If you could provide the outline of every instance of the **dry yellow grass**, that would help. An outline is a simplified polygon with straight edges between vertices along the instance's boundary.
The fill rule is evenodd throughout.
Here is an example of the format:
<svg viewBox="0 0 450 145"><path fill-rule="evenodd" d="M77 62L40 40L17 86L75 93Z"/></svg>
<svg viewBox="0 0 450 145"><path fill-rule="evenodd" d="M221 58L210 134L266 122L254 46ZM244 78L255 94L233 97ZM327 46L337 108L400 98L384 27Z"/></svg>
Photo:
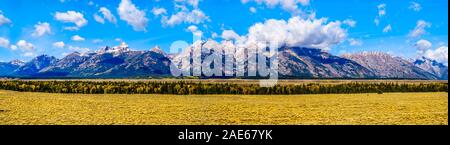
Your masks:
<svg viewBox="0 0 450 145"><path fill-rule="evenodd" d="M69 125L76 124L121 124L158 125L199 125L206 124L210 125L235 124L241 125L246 124L257 125L261 124L265 125L282 124L297 125L308 124L346 125L371 124L385 124L389 125L396 124L406 125L421 124L443 124L448 125L448 93L402 93L382 94L318 95L268 96L247 96L217 95L199 96L195 95L187 96L161 95L92 95L70 94L24 93L0 90L0 124L36 124L40 125L55 124Z"/></svg>

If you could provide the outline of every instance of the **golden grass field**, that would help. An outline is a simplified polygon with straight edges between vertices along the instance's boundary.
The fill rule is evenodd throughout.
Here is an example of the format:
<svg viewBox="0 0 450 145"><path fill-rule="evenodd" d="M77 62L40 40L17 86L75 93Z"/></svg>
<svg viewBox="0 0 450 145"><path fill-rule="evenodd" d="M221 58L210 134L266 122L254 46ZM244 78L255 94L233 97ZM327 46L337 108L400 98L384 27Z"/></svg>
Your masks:
<svg viewBox="0 0 450 145"><path fill-rule="evenodd" d="M401 93L381 94L318 95L266 96L211 95L204 96L198 95L183 96L167 95L94 95L70 94L26 93L0 90L0 125L21 125L25 124L36 125L51 125L55 124L62 125L111 125L116 124L130 125L228 125L232 124L243 125L276 125L280 124L297 125L380 125L448 125L448 93Z"/></svg>

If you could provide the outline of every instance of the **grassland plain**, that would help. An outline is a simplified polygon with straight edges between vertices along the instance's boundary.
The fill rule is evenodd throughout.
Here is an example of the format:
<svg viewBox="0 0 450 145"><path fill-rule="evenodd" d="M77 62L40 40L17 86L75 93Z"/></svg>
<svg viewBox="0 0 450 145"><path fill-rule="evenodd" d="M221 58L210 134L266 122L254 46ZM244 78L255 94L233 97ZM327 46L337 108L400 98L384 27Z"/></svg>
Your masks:
<svg viewBox="0 0 450 145"><path fill-rule="evenodd" d="M51 124L66 125L111 125L115 124L126 125L232 125L277 125L281 124L298 125L362 125L448 125L448 93L441 92L431 93L403 93L369 94L307 95L290 95L286 96L268 95L188 95L184 96L178 95L122 95L102 94L98 95L76 94L60 94L17 92L0 90L0 124L5 125L11 124L18 125L26 124L37 125L47 125Z"/></svg>

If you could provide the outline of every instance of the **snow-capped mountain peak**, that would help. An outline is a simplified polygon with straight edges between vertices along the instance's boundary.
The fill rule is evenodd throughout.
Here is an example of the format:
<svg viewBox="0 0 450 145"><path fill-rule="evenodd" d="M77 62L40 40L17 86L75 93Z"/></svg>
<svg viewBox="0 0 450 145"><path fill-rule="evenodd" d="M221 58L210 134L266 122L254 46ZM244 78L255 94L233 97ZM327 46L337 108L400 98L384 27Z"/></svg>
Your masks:
<svg viewBox="0 0 450 145"><path fill-rule="evenodd" d="M124 42L123 42L118 46L112 47L112 48L108 46L105 47L100 49L101 50L96 51L96 53L101 54L107 53L111 53L115 55L118 55L124 52L129 52L130 50L128 45Z"/></svg>
<svg viewBox="0 0 450 145"><path fill-rule="evenodd" d="M18 66L22 66L26 63L20 60L14 60L10 62L10 64Z"/></svg>

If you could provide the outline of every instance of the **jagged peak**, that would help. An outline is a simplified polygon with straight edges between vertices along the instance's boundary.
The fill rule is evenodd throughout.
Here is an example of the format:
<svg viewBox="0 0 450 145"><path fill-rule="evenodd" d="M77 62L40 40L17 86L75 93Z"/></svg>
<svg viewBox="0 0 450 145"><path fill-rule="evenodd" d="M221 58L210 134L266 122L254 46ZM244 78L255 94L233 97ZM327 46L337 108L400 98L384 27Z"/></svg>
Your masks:
<svg viewBox="0 0 450 145"><path fill-rule="evenodd" d="M17 66L21 66L25 65L25 62L17 59L10 61L10 64L17 65Z"/></svg>
<svg viewBox="0 0 450 145"><path fill-rule="evenodd" d="M417 65L427 64L435 66L443 67L447 66L446 65L430 58L428 58L424 56L417 58L413 63Z"/></svg>
<svg viewBox="0 0 450 145"><path fill-rule="evenodd" d="M156 46L149 51L157 53L159 54L163 54L164 56L165 52L158 46Z"/></svg>
<svg viewBox="0 0 450 145"><path fill-rule="evenodd" d="M50 56L46 54L41 54L43 55L40 55L34 58L34 60L38 60L50 58L48 59L57 59L53 56Z"/></svg>
<svg viewBox="0 0 450 145"><path fill-rule="evenodd" d="M75 51L70 54L66 56L80 56L82 54L77 51Z"/></svg>
<svg viewBox="0 0 450 145"><path fill-rule="evenodd" d="M106 46L96 51L97 54L112 53L115 55L117 55L124 52L128 52L132 50L129 49L129 46L124 42L123 42L118 46L112 47L112 48L108 46Z"/></svg>

